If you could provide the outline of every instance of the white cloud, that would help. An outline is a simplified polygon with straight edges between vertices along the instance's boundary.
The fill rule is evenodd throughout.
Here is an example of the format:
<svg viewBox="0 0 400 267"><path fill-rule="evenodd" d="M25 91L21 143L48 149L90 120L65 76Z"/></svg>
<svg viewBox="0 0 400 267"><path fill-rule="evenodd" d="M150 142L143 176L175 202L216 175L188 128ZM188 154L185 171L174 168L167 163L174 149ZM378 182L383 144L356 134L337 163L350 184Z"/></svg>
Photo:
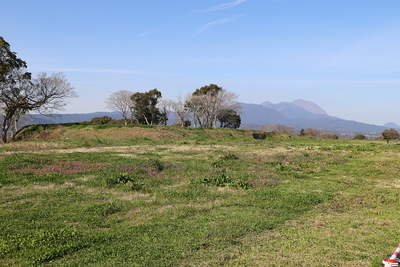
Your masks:
<svg viewBox="0 0 400 267"><path fill-rule="evenodd" d="M208 23L202 26L195 34L196 35L207 29L217 25L224 24L237 19L247 14L242 14L237 16L231 17L230 17L222 19Z"/></svg>
<svg viewBox="0 0 400 267"><path fill-rule="evenodd" d="M140 38L151 34L157 31L155 30L151 31L147 31L139 35L138 38Z"/></svg>
<svg viewBox="0 0 400 267"><path fill-rule="evenodd" d="M231 8L248 1L249 0L236 0L228 3L222 4L212 7L193 11L176 19L175 21L176 21L197 15L199 14L211 12L223 10ZM218 21L212 22L203 26L196 34L197 34L206 29L215 25L222 24L238 18L239 17L244 15L239 15L239 16L228 18L222 19ZM170 23L158 29L141 33L137 38L138 39L152 34L159 31L160 30L169 27L173 22Z"/></svg>
<svg viewBox="0 0 400 267"><path fill-rule="evenodd" d="M231 8L247 1L248 0L238 0L231 2L215 6L204 10L203 13L211 12L216 11L222 10L226 9Z"/></svg>

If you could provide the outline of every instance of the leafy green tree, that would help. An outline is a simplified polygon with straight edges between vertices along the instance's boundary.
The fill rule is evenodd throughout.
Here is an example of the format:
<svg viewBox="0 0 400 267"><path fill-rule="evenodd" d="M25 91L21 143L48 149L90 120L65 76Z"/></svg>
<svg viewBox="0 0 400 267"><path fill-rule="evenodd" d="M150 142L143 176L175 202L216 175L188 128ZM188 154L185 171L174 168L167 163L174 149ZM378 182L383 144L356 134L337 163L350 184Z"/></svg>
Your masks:
<svg viewBox="0 0 400 267"><path fill-rule="evenodd" d="M389 140L395 140L400 138L400 133L396 130L393 128L389 130L389 129L384 130L381 134L386 141L389 142Z"/></svg>
<svg viewBox="0 0 400 267"><path fill-rule="evenodd" d="M202 96L207 95L215 97L219 94L218 93L222 91L223 89L223 88L218 86L215 84L209 84L211 85L206 85L198 89L197 88L193 94L195 96Z"/></svg>
<svg viewBox="0 0 400 267"><path fill-rule="evenodd" d="M157 109L157 104L159 100L162 96L161 92L156 89L154 89L147 92L142 93L138 92L134 93L131 97L133 103L132 110L132 114L139 124L154 125L159 124L162 120L162 115L158 108Z"/></svg>
<svg viewBox="0 0 400 267"><path fill-rule="evenodd" d="M1 129L1 137L3 142L8 142L9 138L13 136L17 130L18 121L21 115L33 111L41 113L51 114L56 110L61 110L66 104L65 98L77 96L72 86L67 81L62 73L56 73L49 76L44 73L39 74L36 79L31 80L31 73L26 71L26 62L18 58L15 52L11 52L9 44L0 36L0 89ZM10 129L14 129L14 133L10 133Z"/></svg>
<svg viewBox="0 0 400 267"><path fill-rule="evenodd" d="M0 83L10 82L11 79L13 79L12 75L15 70L23 69L27 67L26 62L22 60L17 57L17 53L11 51L10 49L10 45L0 36Z"/></svg>

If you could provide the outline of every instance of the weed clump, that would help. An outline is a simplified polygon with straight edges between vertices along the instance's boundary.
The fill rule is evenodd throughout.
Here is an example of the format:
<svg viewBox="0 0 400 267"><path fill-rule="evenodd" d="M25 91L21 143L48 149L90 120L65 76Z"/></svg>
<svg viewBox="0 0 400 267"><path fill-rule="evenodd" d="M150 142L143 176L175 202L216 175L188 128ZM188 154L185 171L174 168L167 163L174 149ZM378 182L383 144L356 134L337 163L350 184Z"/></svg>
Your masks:
<svg viewBox="0 0 400 267"><path fill-rule="evenodd" d="M121 206L115 203L104 203L100 204L96 204L89 207L84 211L93 215L100 216L105 216L113 214L119 212L123 210Z"/></svg>
<svg viewBox="0 0 400 267"><path fill-rule="evenodd" d="M236 154L232 153L230 153L226 155L221 157L211 165L215 166L213 167L220 168L227 167L230 165L235 164L233 163L239 159L239 158Z"/></svg>
<svg viewBox="0 0 400 267"><path fill-rule="evenodd" d="M109 188L113 187L117 185L124 185L128 187L130 189L134 191L138 191L142 189L143 188L143 184L139 183L131 174L125 173L116 173L118 174L113 174L110 176L105 177L104 182L106 187Z"/></svg>
<svg viewBox="0 0 400 267"><path fill-rule="evenodd" d="M151 159L153 160L150 160L144 161L139 164L139 167L149 172L156 171L154 172L159 172L163 171L164 167L164 166L160 161Z"/></svg>
<svg viewBox="0 0 400 267"><path fill-rule="evenodd" d="M235 153L230 153L226 155L221 157L216 161L212 165L216 170L208 176L200 178L200 183L207 185L222 187L227 186L244 189L248 189L251 187L251 183L246 180L248 179L243 179L239 178L235 179L228 174L228 168L234 168L239 157ZM230 170L229 171L232 175L236 173Z"/></svg>

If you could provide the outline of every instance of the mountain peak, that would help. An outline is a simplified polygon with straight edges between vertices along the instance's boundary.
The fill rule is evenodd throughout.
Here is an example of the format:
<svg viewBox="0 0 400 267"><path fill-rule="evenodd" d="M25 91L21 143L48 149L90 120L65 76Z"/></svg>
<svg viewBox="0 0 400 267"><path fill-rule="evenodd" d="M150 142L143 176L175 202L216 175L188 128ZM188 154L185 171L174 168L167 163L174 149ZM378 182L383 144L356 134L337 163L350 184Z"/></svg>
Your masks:
<svg viewBox="0 0 400 267"><path fill-rule="evenodd" d="M300 99L294 101L291 103L302 108L309 112L316 114L319 114L328 115L328 113L316 104L312 102Z"/></svg>
<svg viewBox="0 0 400 267"><path fill-rule="evenodd" d="M265 107L273 106L274 104L272 102L268 101L264 101L264 102L260 104Z"/></svg>
<svg viewBox="0 0 400 267"><path fill-rule="evenodd" d="M383 125L384 127L393 128L400 128L400 126L395 123L391 122L389 122Z"/></svg>

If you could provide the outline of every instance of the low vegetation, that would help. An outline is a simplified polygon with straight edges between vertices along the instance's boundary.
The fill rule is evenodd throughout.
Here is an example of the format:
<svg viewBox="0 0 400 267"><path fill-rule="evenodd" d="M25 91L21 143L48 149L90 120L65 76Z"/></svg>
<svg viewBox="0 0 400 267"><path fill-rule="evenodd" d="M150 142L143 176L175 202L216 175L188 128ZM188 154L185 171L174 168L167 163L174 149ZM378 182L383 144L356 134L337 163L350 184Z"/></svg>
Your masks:
<svg viewBox="0 0 400 267"><path fill-rule="evenodd" d="M252 131L228 129L166 127L158 126L73 125L31 125L18 134L21 141L0 145L0 266L379 266L381 260L395 249L400 239L397 222L400 203L398 175L399 171L400 153L397 146L385 145L386 141L356 140L319 140L274 133L261 140L252 139Z"/></svg>

